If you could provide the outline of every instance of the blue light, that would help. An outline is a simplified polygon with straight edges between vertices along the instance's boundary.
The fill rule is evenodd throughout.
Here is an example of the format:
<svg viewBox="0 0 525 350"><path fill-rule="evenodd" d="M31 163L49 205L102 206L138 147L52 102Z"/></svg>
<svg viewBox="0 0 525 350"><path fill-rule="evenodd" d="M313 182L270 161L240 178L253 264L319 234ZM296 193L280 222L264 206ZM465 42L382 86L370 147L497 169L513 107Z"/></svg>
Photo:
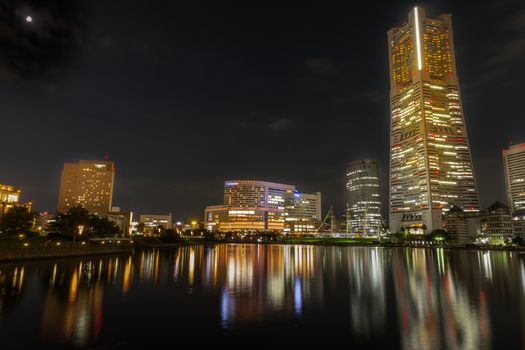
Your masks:
<svg viewBox="0 0 525 350"><path fill-rule="evenodd" d="M294 193L294 195L297 199L298 198L302 195L299 193Z"/></svg>
<svg viewBox="0 0 525 350"><path fill-rule="evenodd" d="M236 186L239 184L236 182L226 182L226 186Z"/></svg>
<svg viewBox="0 0 525 350"><path fill-rule="evenodd" d="M299 277L296 277L294 283L294 307L296 315L300 316L301 315L302 307L302 290L301 281Z"/></svg>

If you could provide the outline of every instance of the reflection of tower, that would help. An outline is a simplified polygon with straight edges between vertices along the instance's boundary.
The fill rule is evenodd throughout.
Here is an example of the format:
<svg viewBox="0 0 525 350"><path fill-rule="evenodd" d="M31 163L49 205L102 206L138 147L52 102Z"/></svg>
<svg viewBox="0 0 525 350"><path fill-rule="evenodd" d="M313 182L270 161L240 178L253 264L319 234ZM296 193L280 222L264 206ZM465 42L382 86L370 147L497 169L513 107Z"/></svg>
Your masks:
<svg viewBox="0 0 525 350"><path fill-rule="evenodd" d="M490 344L490 320L486 311L485 298L480 298L478 311L471 306L476 303L471 298L466 287L456 274L450 273L444 249L431 250L413 249L394 255L393 266L393 273L402 339L402 347L408 349L478 349L483 345ZM470 259L468 266L476 265L476 260Z"/></svg>
<svg viewBox="0 0 525 350"><path fill-rule="evenodd" d="M352 327L355 333L369 337L373 335L379 335L386 329L386 301L385 265L387 264L385 251L378 248L352 248L349 258L351 267L349 285L351 293L350 304L350 308Z"/></svg>

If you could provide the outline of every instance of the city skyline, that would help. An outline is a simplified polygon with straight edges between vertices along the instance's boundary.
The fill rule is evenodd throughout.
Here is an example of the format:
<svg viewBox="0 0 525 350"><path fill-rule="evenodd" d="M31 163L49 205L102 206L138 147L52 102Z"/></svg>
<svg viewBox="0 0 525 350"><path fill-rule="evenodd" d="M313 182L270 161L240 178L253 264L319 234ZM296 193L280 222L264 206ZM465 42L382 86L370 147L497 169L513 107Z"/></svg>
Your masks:
<svg viewBox="0 0 525 350"><path fill-rule="evenodd" d="M404 21L413 3L387 5L383 14L362 12L364 19L357 20L345 9L331 5L319 9L307 2L295 16L291 8L284 7L277 13L254 13L250 5L236 9L230 18L233 24L214 34L220 48L209 42L198 42L199 34L188 29L186 38L165 36L160 32L176 30L162 13L149 9L149 15L159 15L161 20L150 33L139 27L137 42L129 43L129 33L119 31L98 41L93 41L106 26L119 4L105 4L107 15L73 8L61 14L69 21L92 19L91 26L81 28L85 46L70 45L64 48L67 54L51 51L64 61L58 68L59 76L36 76L22 66L2 68L18 75L4 80L2 90L6 97L7 129L16 129L30 122L35 128L26 137L25 147L7 155L1 181L23 189L23 201L33 201L36 210L52 210L57 200L60 168L63 162L109 157L117 166L114 199L125 209L140 212L171 212L178 217L200 216L207 203L220 202L220 197L214 189L227 178L256 178L294 184L306 192L322 191L324 212L332 203L340 215L344 209L344 174L347 161L360 158L376 159L379 166L383 202L388 196L388 87L386 30ZM523 124L518 97L524 90L519 84L525 72L516 64L524 50L520 44L524 26L519 6L483 3L477 8L446 2L440 5L419 4L431 14L452 13L458 70L482 208L497 200L506 201L506 196L500 150L510 141L523 142ZM320 20L310 29L296 29L290 37L278 38L278 32L313 19ZM213 151L220 148L236 149L236 157L226 160ZM345 39L370 20L365 37L354 37L352 43ZM245 36L254 34L253 47L242 52ZM108 67L118 61L124 63L122 71L108 72ZM23 35L34 35L27 23L16 29ZM31 24L38 24L42 9L34 9ZM217 63L197 73L211 55ZM85 53L100 59L88 64L80 57ZM485 26L494 15L504 26ZM14 145L19 133L8 134L6 143ZM138 67L146 72L127 78L130 70ZM93 123L78 130L74 123L85 120ZM123 82L121 91L106 90L114 87L112 81ZM275 28L267 28L265 14L276 22ZM498 43L486 43L477 37L498 38ZM494 133L491 119L498 117L498 132ZM143 51L140 62L128 54ZM359 86L352 87L354 80L370 78ZM290 42L294 43L286 56L281 51ZM212 16L211 6L206 8L203 19ZM130 11L128 21L132 21L139 13ZM177 66L171 70L167 67L176 57ZM512 80L504 69L512 65ZM281 147L289 141L298 147ZM171 80L180 77L181 85ZM240 24L248 26L240 33ZM108 73L108 80L99 80ZM23 103L31 97L32 104Z"/></svg>

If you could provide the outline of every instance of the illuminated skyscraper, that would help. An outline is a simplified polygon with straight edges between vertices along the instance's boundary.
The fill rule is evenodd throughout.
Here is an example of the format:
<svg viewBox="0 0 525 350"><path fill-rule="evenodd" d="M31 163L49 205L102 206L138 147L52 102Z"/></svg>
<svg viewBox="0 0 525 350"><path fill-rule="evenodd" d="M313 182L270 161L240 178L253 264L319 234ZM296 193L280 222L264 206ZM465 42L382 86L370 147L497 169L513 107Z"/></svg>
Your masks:
<svg viewBox="0 0 525 350"><path fill-rule="evenodd" d="M364 235L376 235L382 226L380 192L378 172L376 162L372 160L358 160L349 162L346 176L347 206L347 233L358 233Z"/></svg>
<svg viewBox="0 0 525 350"><path fill-rule="evenodd" d="M62 212L67 212L72 206L81 205L91 212L101 214L105 214L111 211L114 181L115 169L113 162L103 161L90 161L82 160L78 163L65 163L62 171L58 205L57 211Z"/></svg>
<svg viewBox="0 0 525 350"><path fill-rule="evenodd" d="M391 125L390 132L390 231L394 233L405 229L415 233L423 233L442 228L442 216L451 206L456 205L466 212L479 211L479 201L461 101L459 83L456 68L451 15L443 14L435 18L427 17L423 8L416 7L408 14L408 21L400 27L393 28L388 33L390 77Z"/></svg>
<svg viewBox="0 0 525 350"><path fill-rule="evenodd" d="M525 143L521 143L510 147L502 151L505 174L505 179L509 205L513 211L525 211Z"/></svg>

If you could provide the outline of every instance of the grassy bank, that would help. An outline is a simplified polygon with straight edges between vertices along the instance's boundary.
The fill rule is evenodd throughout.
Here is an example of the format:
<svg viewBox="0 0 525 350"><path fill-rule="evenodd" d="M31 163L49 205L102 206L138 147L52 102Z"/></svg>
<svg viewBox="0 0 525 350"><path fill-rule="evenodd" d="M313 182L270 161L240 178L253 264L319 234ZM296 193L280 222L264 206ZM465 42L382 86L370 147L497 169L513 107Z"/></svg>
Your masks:
<svg viewBox="0 0 525 350"><path fill-rule="evenodd" d="M355 238L329 238L307 237L293 237L259 241L256 237L216 240L207 240L200 238L184 238L173 241L167 241L152 237L137 237L132 245L106 244L102 245L77 242L60 242L38 239L19 241L0 242L0 262L23 260L46 259L53 258L74 257L115 254L131 253L135 250L159 248L173 248L192 245L239 244L265 244L316 245L330 246L381 247L434 248L457 249L480 251L525 251L525 247L519 246L486 246L460 245L447 243L428 245L382 242L377 239Z"/></svg>

